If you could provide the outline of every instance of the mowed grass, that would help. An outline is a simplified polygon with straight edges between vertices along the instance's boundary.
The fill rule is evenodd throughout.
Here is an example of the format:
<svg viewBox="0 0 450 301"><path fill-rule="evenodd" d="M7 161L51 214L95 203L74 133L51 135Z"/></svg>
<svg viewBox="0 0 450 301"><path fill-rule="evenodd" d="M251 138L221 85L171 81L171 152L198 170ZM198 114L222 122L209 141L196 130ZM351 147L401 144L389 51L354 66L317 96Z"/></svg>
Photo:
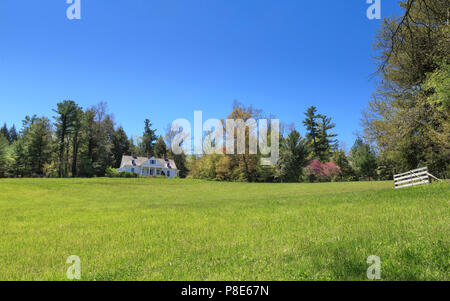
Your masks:
<svg viewBox="0 0 450 301"><path fill-rule="evenodd" d="M66 272L70 265L65 262L71 254L81 257L82 280L367 280L368 257L373 254L381 258L381 280L449 280L450 220L450 183L394 190L391 182L336 183L312 184L266 184L226 183L176 179L100 179L0 179L0 280L67 280Z"/></svg>

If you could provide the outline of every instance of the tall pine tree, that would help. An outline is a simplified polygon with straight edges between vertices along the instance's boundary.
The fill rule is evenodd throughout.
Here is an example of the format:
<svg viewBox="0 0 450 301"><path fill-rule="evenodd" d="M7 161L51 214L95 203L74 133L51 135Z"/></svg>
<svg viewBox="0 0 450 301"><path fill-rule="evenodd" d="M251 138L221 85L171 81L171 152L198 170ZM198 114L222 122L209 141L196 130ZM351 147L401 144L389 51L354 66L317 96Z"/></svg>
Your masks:
<svg viewBox="0 0 450 301"><path fill-rule="evenodd" d="M67 154L69 146L69 137L73 129L75 123L77 119L77 113L79 108L75 102L71 100L66 100L62 102L57 104L57 109L53 111L59 115L54 117L56 121L56 133L58 138L59 150L59 177L63 177L67 176L67 171L68 161Z"/></svg>
<svg viewBox="0 0 450 301"><path fill-rule="evenodd" d="M125 155L129 154L130 150L130 145L131 143L122 127L120 127L115 130L114 135L112 141L112 152L114 156L114 167L120 167L122 156Z"/></svg>
<svg viewBox="0 0 450 301"><path fill-rule="evenodd" d="M160 136L157 141L155 145L154 151L154 155L158 158L164 158L167 154L167 149L166 145L162 136Z"/></svg>
<svg viewBox="0 0 450 301"><path fill-rule="evenodd" d="M140 155L145 156L153 156L154 154L154 149L155 143L157 139L156 133L156 129L152 129L152 124L148 118L144 122L144 131L141 143L140 144Z"/></svg>
<svg viewBox="0 0 450 301"><path fill-rule="evenodd" d="M319 158L320 156L319 143L319 125L317 120L318 116L316 114L318 109L314 106L310 106L305 114L306 118L303 122L303 123L306 127L307 132L306 137L308 143L311 148L312 152L314 158Z"/></svg>
<svg viewBox="0 0 450 301"><path fill-rule="evenodd" d="M322 115L318 115L319 120L319 125L318 144L317 149L318 147L318 156L319 160L323 162L327 162L331 160L332 151L337 149L337 141L335 138L338 134L334 134L331 130L335 128L335 124L331 122L331 118L321 114Z"/></svg>

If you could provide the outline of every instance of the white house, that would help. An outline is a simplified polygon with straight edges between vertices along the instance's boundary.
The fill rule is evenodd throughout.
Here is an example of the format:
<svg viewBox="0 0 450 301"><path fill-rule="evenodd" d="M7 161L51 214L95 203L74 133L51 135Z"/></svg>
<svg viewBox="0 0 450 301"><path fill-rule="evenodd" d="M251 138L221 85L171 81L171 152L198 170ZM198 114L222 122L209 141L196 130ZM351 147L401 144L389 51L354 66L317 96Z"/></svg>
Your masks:
<svg viewBox="0 0 450 301"><path fill-rule="evenodd" d="M169 178L173 178L178 176L178 171L176 165L174 161L169 159L161 159L153 157L150 158L146 157L122 156L122 161L120 167L116 170L119 172L129 172L136 173L142 176L146 176L150 177L155 176L164 176Z"/></svg>

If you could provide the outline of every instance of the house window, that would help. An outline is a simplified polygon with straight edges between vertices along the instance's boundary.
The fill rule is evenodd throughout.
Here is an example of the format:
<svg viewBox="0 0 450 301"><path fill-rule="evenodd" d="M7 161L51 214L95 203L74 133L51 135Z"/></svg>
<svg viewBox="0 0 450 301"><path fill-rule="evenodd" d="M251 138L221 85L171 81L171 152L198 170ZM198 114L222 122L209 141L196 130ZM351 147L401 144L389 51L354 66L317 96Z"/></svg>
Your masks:
<svg viewBox="0 0 450 301"><path fill-rule="evenodd" d="M170 177L170 171L167 171L167 177Z"/></svg>
<svg viewBox="0 0 450 301"><path fill-rule="evenodd" d="M131 168L131 172L133 172L134 174L135 170L134 168L133 168Z"/></svg>
<svg viewBox="0 0 450 301"><path fill-rule="evenodd" d="M150 163L151 164L153 165L157 163L156 162L155 160L151 160Z"/></svg>

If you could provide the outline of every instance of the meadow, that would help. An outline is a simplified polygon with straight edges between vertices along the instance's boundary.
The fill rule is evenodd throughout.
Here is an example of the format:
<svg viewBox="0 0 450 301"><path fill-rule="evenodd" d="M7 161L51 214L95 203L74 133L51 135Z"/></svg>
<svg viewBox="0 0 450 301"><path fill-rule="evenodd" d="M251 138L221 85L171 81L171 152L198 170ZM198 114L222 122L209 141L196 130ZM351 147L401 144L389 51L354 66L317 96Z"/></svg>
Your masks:
<svg viewBox="0 0 450 301"><path fill-rule="evenodd" d="M81 258L82 280L367 280L366 272L369 265L366 261L370 255L380 256L381 262L381 280L449 280L450 222L450 187L448 183L394 190L392 182L373 182L306 184L262 184L213 182L179 179L0 179L0 280L67 280L66 272L70 265L65 262L71 254Z"/></svg>

